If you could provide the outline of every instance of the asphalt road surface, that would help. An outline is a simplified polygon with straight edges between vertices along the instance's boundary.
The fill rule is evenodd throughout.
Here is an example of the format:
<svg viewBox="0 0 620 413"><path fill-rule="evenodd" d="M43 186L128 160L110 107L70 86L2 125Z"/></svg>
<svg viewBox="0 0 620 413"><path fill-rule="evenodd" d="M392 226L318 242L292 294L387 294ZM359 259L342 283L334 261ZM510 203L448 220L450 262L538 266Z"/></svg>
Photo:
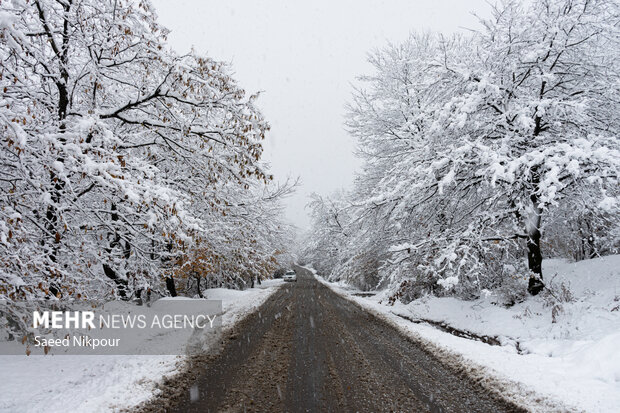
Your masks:
<svg viewBox="0 0 620 413"><path fill-rule="evenodd" d="M402 335L394 328L336 294L313 278L309 271L297 267L298 281L282 287L254 314L244 320L229 336L221 353L200 365L176 397L152 402L147 410L173 412L503 412L523 411L507 402L494 398L479 385L440 362L413 340Z"/></svg>

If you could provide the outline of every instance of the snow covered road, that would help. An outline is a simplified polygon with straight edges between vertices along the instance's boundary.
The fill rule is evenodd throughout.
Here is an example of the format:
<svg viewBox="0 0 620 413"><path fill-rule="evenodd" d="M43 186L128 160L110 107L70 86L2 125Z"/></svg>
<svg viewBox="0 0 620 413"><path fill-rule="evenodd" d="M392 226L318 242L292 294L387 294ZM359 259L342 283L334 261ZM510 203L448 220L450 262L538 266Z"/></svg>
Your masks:
<svg viewBox="0 0 620 413"><path fill-rule="evenodd" d="M381 411L482 412L523 411L518 407L497 398L456 368L444 364L424 346L403 335L390 325L335 293L315 279L308 270L297 267L299 282L282 287L255 313L241 322L226 339L227 344L220 355L195 364L185 380L178 380L169 386L175 386L145 407L145 411L191 412L216 411L326 411Z"/></svg>

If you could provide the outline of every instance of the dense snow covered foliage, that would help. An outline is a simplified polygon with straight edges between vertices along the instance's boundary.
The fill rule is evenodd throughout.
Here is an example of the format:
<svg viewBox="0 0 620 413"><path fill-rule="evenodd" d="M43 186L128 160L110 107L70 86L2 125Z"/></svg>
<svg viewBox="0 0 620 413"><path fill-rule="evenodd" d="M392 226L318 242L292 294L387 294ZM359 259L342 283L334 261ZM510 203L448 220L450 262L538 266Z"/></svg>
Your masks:
<svg viewBox="0 0 620 413"><path fill-rule="evenodd" d="M395 297L407 301L426 293L456 293L464 297L477 298L484 289L503 288L528 290L535 295L543 288L542 254L561 254L583 259L618 250L619 206L618 175L620 167L619 113L620 107L620 19L620 6L613 0L537 0L526 6L511 0L494 9L493 18L481 21L483 29L468 36L413 35L402 44L390 45L370 55L374 74L362 77L363 87L356 91L348 112L348 127L358 142L358 153L365 164L351 192L313 201L314 223L305 257L320 271L366 288L389 284Z"/></svg>
<svg viewBox="0 0 620 413"><path fill-rule="evenodd" d="M284 256L291 231L280 222L281 199L291 191L291 185L276 186L261 159L263 138L270 127L254 104L257 96L247 96L231 77L229 66L192 52L179 56L165 45L167 30L159 25L149 1L115 0L6 0L0 6L0 298L19 299L61 297L134 298L152 290L175 295L175 278L205 279L209 286L241 286L250 278L266 276Z"/></svg>

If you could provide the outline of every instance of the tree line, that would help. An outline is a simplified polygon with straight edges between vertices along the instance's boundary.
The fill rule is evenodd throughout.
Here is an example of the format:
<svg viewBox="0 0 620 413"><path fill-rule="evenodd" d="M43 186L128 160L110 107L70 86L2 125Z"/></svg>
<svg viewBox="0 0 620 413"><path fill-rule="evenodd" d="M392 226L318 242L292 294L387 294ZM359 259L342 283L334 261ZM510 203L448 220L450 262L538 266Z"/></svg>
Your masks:
<svg viewBox="0 0 620 413"><path fill-rule="evenodd" d="M365 289L390 287L393 299L411 300L425 294L454 294L467 298L479 297L485 290L502 290L514 296L526 291L535 295L544 288L542 265L544 256L561 256L582 259L618 252L620 241L619 206L620 132L620 5L614 0L535 0L528 5L508 0L492 8L492 17L480 20L481 29L465 35L413 34L402 43L388 45L370 54L373 73L363 76L347 109L346 125L357 142L357 154L363 162L352 189L326 197L315 195L309 205L313 220L303 257L329 278L344 280Z"/></svg>
<svg viewBox="0 0 620 413"><path fill-rule="evenodd" d="M166 45L168 30L157 22L155 12L148 1L116 0L5 0L0 8L0 298L15 300L70 298L138 299L154 291L175 296L182 289L187 295L201 294L202 288L219 286L241 288L252 279L264 277L291 258L287 252L292 230L282 222L282 199L292 191L293 183L276 184L261 156L269 125L256 106L257 95L248 96L231 76L230 66L194 52L179 55Z"/></svg>

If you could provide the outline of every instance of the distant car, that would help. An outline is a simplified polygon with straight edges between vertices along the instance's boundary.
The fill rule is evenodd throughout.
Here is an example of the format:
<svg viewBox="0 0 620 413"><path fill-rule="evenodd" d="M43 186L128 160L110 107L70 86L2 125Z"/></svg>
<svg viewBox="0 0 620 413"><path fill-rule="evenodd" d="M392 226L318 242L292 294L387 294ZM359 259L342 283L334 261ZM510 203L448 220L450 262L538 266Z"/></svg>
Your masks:
<svg viewBox="0 0 620 413"><path fill-rule="evenodd" d="M283 277L284 281L291 282L296 282L297 280L297 278L296 274L294 270L288 270Z"/></svg>

